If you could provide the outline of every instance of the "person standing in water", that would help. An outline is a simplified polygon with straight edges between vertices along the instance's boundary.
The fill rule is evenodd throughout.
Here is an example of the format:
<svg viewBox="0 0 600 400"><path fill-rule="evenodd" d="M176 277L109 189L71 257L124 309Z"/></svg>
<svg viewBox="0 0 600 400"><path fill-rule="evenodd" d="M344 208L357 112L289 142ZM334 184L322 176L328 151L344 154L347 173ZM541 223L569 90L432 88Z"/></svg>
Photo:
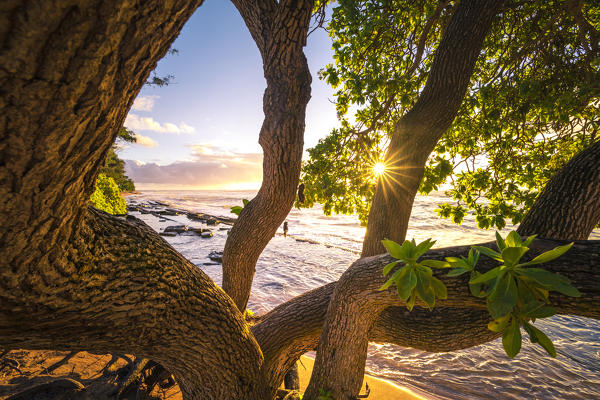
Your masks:
<svg viewBox="0 0 600 400"><path fill-rule="evenodd" d="M288 223L286 220L283 225L284 238L285 237L287 236L288 228Z"/></svg>

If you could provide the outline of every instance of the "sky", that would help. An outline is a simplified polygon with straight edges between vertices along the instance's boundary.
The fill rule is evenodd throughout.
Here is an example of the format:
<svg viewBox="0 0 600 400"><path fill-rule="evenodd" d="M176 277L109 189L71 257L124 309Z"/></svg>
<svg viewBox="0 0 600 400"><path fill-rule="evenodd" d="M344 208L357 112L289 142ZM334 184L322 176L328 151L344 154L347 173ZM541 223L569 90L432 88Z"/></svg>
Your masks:
<svg viewBox="0 0 600 400"><path fill-rule="evenodd" d="M162 88L146 86L142 89L127 117L124 125L135 132L138 140L135 144L127 145L118 153L126 162L126 173L134 180L137 189L254 189L259 188L262 174L262 150L258 142L258 135L264 116L262 109L262 97L266 86L259 52L237 10L228 0L207 0L188 21L172 47L178 50L177 54L167 55L158 65L155 73L159 76L174 75L173 83ZM338 124L333 103L333 90L317 77L318 70L332 62L331 38L321 28L309 36L305 51L312 77L312 97L307 108L306 118L305 149L313 146Z"/></svg>

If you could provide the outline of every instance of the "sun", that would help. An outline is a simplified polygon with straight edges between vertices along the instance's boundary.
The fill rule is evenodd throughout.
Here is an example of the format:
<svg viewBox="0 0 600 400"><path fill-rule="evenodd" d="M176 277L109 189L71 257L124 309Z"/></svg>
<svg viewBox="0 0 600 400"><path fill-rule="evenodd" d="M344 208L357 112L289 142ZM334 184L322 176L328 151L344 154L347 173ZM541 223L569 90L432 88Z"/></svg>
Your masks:
<svg viewBox="0 0 600 400"><path fill-rule="evenodd" d="M386 168L385 164L382 162L376 162L373 167L373 171L376 176L380 176L381 175L385 172Z"/></svg>

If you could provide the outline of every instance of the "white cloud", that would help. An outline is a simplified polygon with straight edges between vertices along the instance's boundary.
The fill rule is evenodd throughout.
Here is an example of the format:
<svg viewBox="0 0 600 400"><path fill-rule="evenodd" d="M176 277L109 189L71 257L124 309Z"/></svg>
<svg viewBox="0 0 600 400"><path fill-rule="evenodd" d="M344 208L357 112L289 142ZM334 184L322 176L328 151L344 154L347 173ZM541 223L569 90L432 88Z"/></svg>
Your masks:
<svg viewBox="0 0 600 400"><path fill-rule="evenodd" d="M195 128L183 122L178 125L168 122L162 123L162 124L150 117L141 117L137 114L129 113L125 121L125 126L130 129L136 131L152 131L160 133L167 133L178 134L182 133L191 134L195 132Z"/></svg>
<svg viewBox="0 0 600 400"><path fill-rule="evenodd" d="M139 111L144 111L149 112L153 110L155 100L159 98L160 96L155 95L151 95L149 96L140 96L136 98L132 106L132 110Z"/></svg>
<svg viewBox="0 0 600 400"><path fill-rule="evenodd" d="M159 144L155 141L151 138L146 136L144 136L138 133L135 133L136 143L142 146L147 147L155 147Z"/></svg>
<svg viewBox="0 0 600 400"><path fill-rule="evenodd" d="M198 144L189 146L192 150L192 161L181 161L166 165L159 165L155 163L142 164L133 160L126 160L126 174L136 182L144 185L185 186L199 188L212 188L228 186L235 186L240 187L251 184L255 186L262 180L262 154L256 153L236 153L211 144Z"/></svg>

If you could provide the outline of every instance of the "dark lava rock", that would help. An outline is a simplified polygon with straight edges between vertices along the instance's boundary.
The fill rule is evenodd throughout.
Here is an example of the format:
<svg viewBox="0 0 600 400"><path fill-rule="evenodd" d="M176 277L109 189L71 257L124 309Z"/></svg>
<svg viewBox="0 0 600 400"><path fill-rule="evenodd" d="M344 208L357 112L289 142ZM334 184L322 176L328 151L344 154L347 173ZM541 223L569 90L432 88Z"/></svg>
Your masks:
<svg viewBox="0 0 600 400"><path fill-rule="evenodd" d="M174 226L169 226L164 229L164 232L171 232L178 233L182 233L188 230L186 225L176 225Z"/></svg>
<svg viewBox="0 0 600 400"><path fill-rule="evenodd" d="M208 254L208 258L213 261L217 261L216 262L222 263L222 258L223 252L213 251Z"/></svg>
<svg viewBox="0 0 600 400"><path fill-rule="evenodd" d="M187 213L187 217L191 220L196 221L205 221L205 218L203 214L199 213Z"/></svg>
<svg viewBox="0 0 600 400"><path fill-rule="evenodd" d="M202 233L207 232L212 232L208 229L202 228L188 227L187 230L191 232L194 232L195 234L202 235Z"/></svg>
<svg viewBox="0 0 600 400"><path fill-rule="evenodd" d="M177 233L175 232L160 232L159 235L167 237L173 237L177 236Z"/></svg>

